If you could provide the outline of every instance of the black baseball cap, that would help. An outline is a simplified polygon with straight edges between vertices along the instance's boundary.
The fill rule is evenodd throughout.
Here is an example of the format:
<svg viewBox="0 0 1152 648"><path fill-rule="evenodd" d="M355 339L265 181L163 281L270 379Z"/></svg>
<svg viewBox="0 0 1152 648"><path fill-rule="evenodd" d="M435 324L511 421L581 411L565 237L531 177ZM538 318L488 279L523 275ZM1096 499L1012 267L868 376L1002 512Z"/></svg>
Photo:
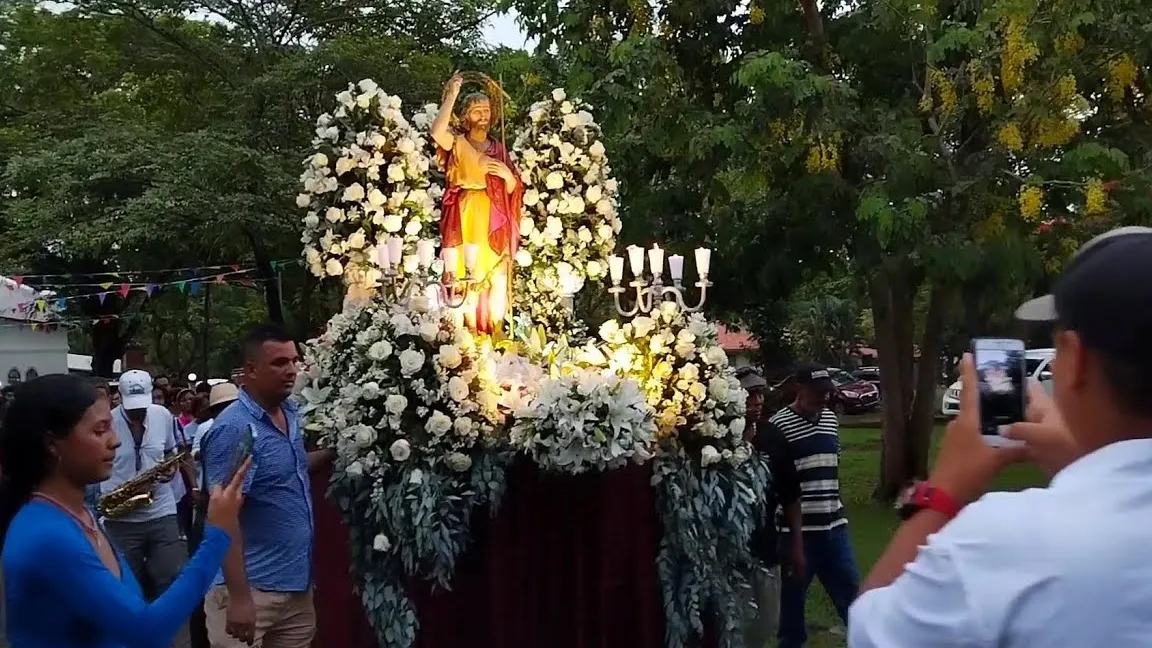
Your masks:
<svg viewBox="0 0 1152 648"><path fill-rule="evenodd" d="M1086 346L1114 355L1139 358L1149 355L1148 336L1152 328L1152 228L1131 226L1115 229L1095 237L1078 250L1055 283L1052 293L1026 302L1017 309L1015 317L1024 321L1052 323L1061 328L1078 332Z"/></svg>
<svg viewBox="0 0 1152 648"><path fill-rule="evenodd" d="M817 364L806 363L797 366L795 373L797 383L820 391L828 392L833 391L835 387L827 367Z"/></svg>

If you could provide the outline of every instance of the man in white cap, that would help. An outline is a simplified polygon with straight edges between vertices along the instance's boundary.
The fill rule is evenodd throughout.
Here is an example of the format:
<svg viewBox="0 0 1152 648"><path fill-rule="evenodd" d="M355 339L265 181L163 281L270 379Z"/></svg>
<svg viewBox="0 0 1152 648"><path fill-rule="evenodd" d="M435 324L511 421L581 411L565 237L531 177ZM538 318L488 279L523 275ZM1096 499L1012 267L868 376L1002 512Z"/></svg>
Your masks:
<svg viewBox="0 0 1152 648"><path fill-rule="evenodd" d="M960 415L950 424L929 480L913 487L901 506L905 520L871 573L851 611L848 645L854 648L1096 648L1152 646L1152 568L1147 558L1152 534L1152 390L1152 281L1152 228L1128 227L1109 232L1086 243L1069 263L1050 294L1028 302L1016 312L1020 320L1050 323L1056 355L1053 361L1053 398L1033 382L1026 421L1012 426L1006 436L1024 442L1024 448L994 448L981 439L977 372L969 355L963 359ZM1014 493L983 493L1002 466L1027 458L1053 477L1048 486Z"/></svg>
<svg viewBox="0 0 1152 648"><path fill-rule="evenodd" d="M174 469L161 477L152 490L151 502L117 518L104 520L106 529L126 558L149 600L153 600L165 591L180 572L187 558L187 550L179 528L175 495L169 483L176 473ZM175 419L165 407L152 404L152 377L143 370L130 370L121 375L119 383L121 404L112 411L112 426L120 441L115 458L111 477L101 484L101 493L105 496L140 473L151 469L176 450ZM183 648L191 644L186 625L178 635L173 645L177 648Z"/></svg>

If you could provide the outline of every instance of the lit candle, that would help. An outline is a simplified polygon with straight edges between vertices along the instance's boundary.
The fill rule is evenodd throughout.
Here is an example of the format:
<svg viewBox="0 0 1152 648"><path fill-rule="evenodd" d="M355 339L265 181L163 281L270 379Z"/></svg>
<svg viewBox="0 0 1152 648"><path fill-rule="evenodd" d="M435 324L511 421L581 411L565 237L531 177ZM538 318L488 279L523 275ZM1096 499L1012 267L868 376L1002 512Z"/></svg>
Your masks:
<svg viewBox="0 0 1152 648"><path fill-rule="evenodd" d="M476 266L480 249L477 244L464 244L464 260L466 270L470 273Z"/></svg>
<svg viewBox="0 0 1152 648"><path fill-rule="evenodd" d="M648 252L649 264L650 271L654 277L661 277L663 273L664 257L664 252L658 245L654 245Z"/></svg>
<svg viewBox="0 0 1152 648"><path fill-rule="evenodd" d="M711 250L707 248L697 248L695 251L695 258L698 275L702 278L708 275L710 268L710 260Z"/></svg>
<svg viewBox="0 0 1152 648"><path fill-rule="evenodd" d="M390 237L387 242L388 257L390 265L394 266L398 265L402 262L403 252L403 239L396 237Z"/></svg>
<svg viewBox="0 0 1152 648"><path fill-rule="evenodd" d="M448 248L443 248L441 252L445 267L445 273L454 275L458 272L459 252L458 247L446 247Z"/></svg>
<svg viewBox="0 0 1152 648"><path fill-rule="evenodd" d="M614 285L618 285L622 280L624 265L624 257L617 255L612 255L609 259L610 272L611 280Z"/></svg>
<svg viewBox="0 0 1152 648"><path fill-rule="evenodd" d="M670 255L668 258L668 262L671 278L675 281L680 281L683 276L683 269L684 257L681 255Z"/></svg>
<svg viewBox="0 0 1152 648"><path fill-rule="evenodd" d="M428 268L431 264L435 256L435 247L433 241L426 239L421 239L417 245L417 256L419 265L424 268Z"/></svg>
<svg viewBox="0 0 1152 648"><path fill-rule="evenodd" d="M644 249L638 246L632 245L627 248L631 271L638 279L642 276L644 268Z"/></svg>
<svg viewBox="0 0 1152 648"><path fill-rule="evenodd" d="M376 259L377 263L380 267L385 269L389 267L389 257L388 248L386 242L381 242L377 244L376 251Z"/></svg>

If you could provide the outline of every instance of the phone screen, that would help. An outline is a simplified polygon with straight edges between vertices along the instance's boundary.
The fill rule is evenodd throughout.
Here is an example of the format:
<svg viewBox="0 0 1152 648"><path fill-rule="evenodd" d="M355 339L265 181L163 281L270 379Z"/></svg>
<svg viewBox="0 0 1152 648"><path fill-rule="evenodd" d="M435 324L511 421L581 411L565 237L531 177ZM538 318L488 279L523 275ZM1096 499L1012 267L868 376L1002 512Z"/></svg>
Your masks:
<svg viewBox="0 0 1152 648"><path fill-rule="evenodd" d="M1026 404L1026 374L1025 346L1023 340L983 338L974 340L972 346L979 387L979 413L981 434L990 445L1007 445L1012 443L1002 436L1003 429L1012 424L1024 420Z"/></svg>
<svg viewBox="0 0 1152 648"><path fill-rule="evenodd" d="M229 483L246 459L252 455L255 438L255 430L249 429L247 434L242 435L239 443L235 448L228 477Z"/></svg>

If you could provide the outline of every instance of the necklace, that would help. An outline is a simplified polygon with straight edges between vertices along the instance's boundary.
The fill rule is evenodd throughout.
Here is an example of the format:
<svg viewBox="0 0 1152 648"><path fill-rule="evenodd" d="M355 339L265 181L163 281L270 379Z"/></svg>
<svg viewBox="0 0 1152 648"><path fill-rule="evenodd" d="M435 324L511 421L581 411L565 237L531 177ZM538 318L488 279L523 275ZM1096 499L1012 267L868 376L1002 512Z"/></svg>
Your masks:
<svg viewBox="0 0 1152 648"><path fill-rule="evenodd" d="M95 518L91 511L85 510L87 514L86 519L77 514L57 499L40 491L34 493L33 497L44 501L53 505L65 513L70 517L89 535L95 539L97 546L101 546L102 542L102 534L99 532Z"/></svg>

